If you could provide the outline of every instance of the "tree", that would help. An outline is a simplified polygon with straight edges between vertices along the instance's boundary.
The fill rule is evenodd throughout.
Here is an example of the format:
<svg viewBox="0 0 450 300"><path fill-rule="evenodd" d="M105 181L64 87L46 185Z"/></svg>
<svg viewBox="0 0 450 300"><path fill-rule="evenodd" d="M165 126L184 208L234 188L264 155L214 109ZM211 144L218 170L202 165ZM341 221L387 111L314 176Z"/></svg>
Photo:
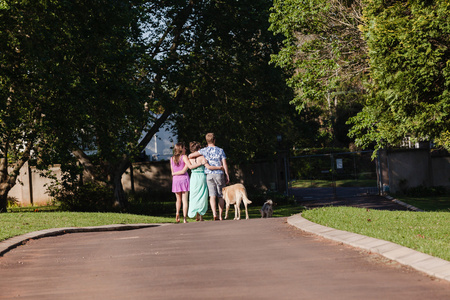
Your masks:
<svg viewBox="0 0 450 300"><path fill-rule="evenodd" d="M0 55L0 83L1 87L0 112L1 143L0 190L0 210L5 211L7 193L15 184L18 171L25 162L31 159L47 163L56 157L61 158L70 149L74 154L84 145L96 142L101 146L96 149L102 159L116 157L114 145L130 152L127 139L130 134L137 136L136 129L145 122L144 105L139 102L141 90L134 80L137 73L136 65L141 49L134 38L139 32L137 21L138 6L134 6L128 1L38 1L34 3L27 1L5 1L0 13L1 30ZM115 121L105 123L105 119Z"/></svg>
<svg viewBox="0 0 450 300"><path fill-rule="evenodd" d="M0 13L0 99L0 211L6 211L7 196L10 189L15 185L17 176L20 169L30 158L37 146L44 140L43 133L48 127L58 123L58 118L47 110L62 94L64 88L55 89L66 76L54 66L54 60L60 58L49 45L61 38L54 33L61 33L60 23L56 22L56 17L43 13L46 8L46 1L39 1L25 9L26 4L21 1L12 2L8 1L3 1ZM48 80L52 77L58 80Z"/></svg>
<svg viewBox="0 0 450 300"><path fill-rule="evenodd" d="M449 47L450 25L448 3L444 1L368 1L363 13L368 23L363 27L364 35L369 50L371 79L369 87L370 95L364 108L358 115L351 119L353 126L351 133L355 137L358 145L366 147L372 143L376 142L376 149L392 145L399 145L405 136L415 140L436 140L449 149L448 135L450 106L449 86L450 82Z"/></svg>
<svg viewBox="0 0 450 300"><path fill-rule="evenodd" d="M317 0L309 1L291 0L285 1L275 0L270 17L271 29L274 33L283 34L285 38L281 51L272 57L272 62L288 71L292 75L286 83L295 91L295 96L291 103L300 111L305 110L322 111L319 121L332 140L336 141L339 136L341 142L348 142L346 137L347 129L341 118L356 114L361 108L361 100L364 96L365 90L361 80L365 77L368 66L366 60L367 49L359 28L363 24L362 13L362 4L360 0L346 1L340 0L321 1Z"/></svg>
<svg viewBox="0 0 450 300"><path fill-rule="evenodd" d="M194 22L196 34L192 36L190 45L192 50L183 57L186 66L177 74L190 80L186 85L186 100L181 103L176 115L176 124L179 140L204 142L204 137L207 132L215 132L221 147L225 148L230 161L236 163L245 162L250 160L271 158L276 150L276 135L287 130L288 126L293 124L294 111L289 104L290 91L285 86L282 70L269 65L270 55L277 51L281 39L268 31L268 15L271 1L262 0L236 1L208 1L204 3L201 14L197 14ZM296 135L284 137L295 139Z"/></svg>
<svg viewBox="0 0 450 300"><path fill-rule="evenodd" d="M109 187L114 191L115 205L122 208L126 207L126 200L121 181L122 175L130 166L132 161L146 146L152 137L175 109L185 93L182 79L178 82L176 74L181 63L179 57L186 39L191 33L188 26L196 1L142 1L141 5L128 3L127 8L105 16L103 23L117 22L117 17L124 16L129 17L121 20L134 25L138 23L140 27L119 26L110 30L101 30L100 34L107 33L116 39L120 36L122 44L111 44L111 54L117 58L110 57L104 65L111 74L121 74L118 78L122 84L118 90L108 84L118 84L109 77L97 78L93 87L96 93L93 101L87 101L87 109L79 116L90 121L67 147L79 166L84 175L83 177L100 185ZM78 188L73 176L68 176L69 181L65 186ZM64 168L77 171L72 162L67 156L65 161L70 163ZM88 155L85 148L86 143L89 149L96 149L96 155ZM90 59L102 61L103 56L88 55ZM95 12L87 15L87 17L96 16ZM141 138L142 131L147 133ZM124 62L121 58L130 59Z"/></svg>

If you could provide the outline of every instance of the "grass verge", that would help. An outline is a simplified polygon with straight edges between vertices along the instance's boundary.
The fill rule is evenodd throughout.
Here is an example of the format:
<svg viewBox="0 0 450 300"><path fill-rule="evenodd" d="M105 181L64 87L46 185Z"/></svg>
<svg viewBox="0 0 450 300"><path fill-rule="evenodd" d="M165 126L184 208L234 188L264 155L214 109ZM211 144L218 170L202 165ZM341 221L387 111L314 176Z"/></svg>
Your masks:
<svg viewBox="0 0 450 300"><path fill-rule="evenodd" d="M173 222L172 218L154 217L138 215L115 213L89 213L67 212L28 212L6 213L0 214L0 221L2 225L0 228L0 241L30 232L46 229L68 227L78 227L95 226L115 224L157 223L162 223Z"/></svg>
<svg viewBox="0 0 450 300"><path fill-rule="evenodd" d="M31 207L15 208L9 213L0 214L0 221L2 225L0 228L0 241L16 236L39 230L54 228L95 226L115 224L157 223L175 223L175 204L171 202L173 211L172 216L167 215L160 217L133 214L117 213L97 213L67 212L57 211L59 207ZM301 212L304 207L294 204L278 205L275 208L273 217L281 217L290 216ZM259 206L248 205L249 218L260 218ZM205 220L212 220L212 214L209 209L207 213L204 217ZM234 218L234 209L232 205L229 212L229 218ZM245 211L242 206L241 214L241 218L245 218ZM195 219L188 219L189 222L195 222Z"/></svg>
<svg viewBox="0 0 450 300"><path fill-rule="evenodd" d="M370 210L361 208L347 207L325 207L304 211L302 216L311 221L322 225L342 230L360 234L392 242L424 253L450 261L450 213L442 212L422 212Z"/></svg>

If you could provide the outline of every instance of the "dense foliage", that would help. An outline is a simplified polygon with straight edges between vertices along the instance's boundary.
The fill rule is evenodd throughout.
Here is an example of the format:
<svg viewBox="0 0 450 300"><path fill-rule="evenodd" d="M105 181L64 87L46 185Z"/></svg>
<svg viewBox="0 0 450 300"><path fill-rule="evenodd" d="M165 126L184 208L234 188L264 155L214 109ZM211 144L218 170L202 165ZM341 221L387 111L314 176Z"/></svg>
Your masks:
<svg viewBox="0 0 450 300"><path fill-rule="evenodd" d="M71 154L86 148L95 149L102 161L114 161L119 157L117 153L130 152L130 139L138 139L140 134L135 133L146 121L140 89L135 82L137 71L136 61L143 52L138 42L139 32L138 20L139 10L128 1L78 1L4 1L0 13L0 147L1 154L0 179L0 210L5 211L7 193L15 184L18 170L28 161L44 165L54 162L73 161Z"/></svg>
<svg viewBox="0 0 450 300"><path fill-rule="evenodd" d="M299 111L315 112L322 127L323 138L318 140L324 146L328 143L347 145L350 141L347 136L348 128L345 123L349 116L356 114L361 108L361 102L364 92L362 81L367 70L366 49L359 27L363 23L362 14L362 5L360 0L350 1L337 0L329 1L305 1L295 0L281 1L275 0L270 17L271 30L284 35L283 48L278 54L273 56L272 61L292 74L287 84L295 91L295 96L292 102Z"/></svg>
<svg viewBox="0 0 450 300"><path fill-rule="evenodd" d="M179 139L187 142L195 139L204 144L206 132L214 132L217 137L217 143L226 150L227 156L235 163L258 159L266 159L272 157L277 148L277 135L292 130L292 135L284 135L285 140L293 141L301 135L294 130L298 127L295 112L289 104L289 100L292 96L284 83L282 71L269 65L270 55L277 52L280 40L266 29L269 27L268 18L271 1L256 1L252 0L240 1L205 1L200 14L195 19L196 33L191 39L191 51L185 61L189 62L181 72L181 76L188 78L186 100L180 105L176 119Z"/></svg>
<svg viewBox="0 0 450 300"><path fill-rule="evenodd" d="M27 161L45 168L52 163L60 163L65 174L56 182L76 199L86 191L76 186L91 181L97 186L106 187L114 191L115 204L123 207L125 203L121 180L123 174L170 115L175 117L178 132L184 141L196 140L203 141L205 132L215 131L230 158L236 161L270 157L276 151L276 135L288 131L283 140L288 142L301 135L294 112L288 104L289 94L282 81L281 72L268 64L270 56L277 48L278 39L267 32L270 1L210 1L204 0L168 1L89 1L81 0L69 1L45 0L34 1L1 1L0 18L0 102L1 152L0 189L1 207L5 208L7 193L16 183L17 172ZM304 126L305 137L314 136L314 126Z"/></svg>
<svg viewBox="0 0 450 300"><path fill-rule="evenodd" d="M363 27L364 37L368 44L370 63L370 95L363 111L352 119L353 126L352 133L357 139L357 143L362 146L367 146L374 141L377 148L389 145L398 145L406 136L414 140L435 140L449 149L450 103L449 87L450 83L449 46L450 28L449 15L450 3L446 1L405 1L367 1L364 13L367 24Z"/></svg>

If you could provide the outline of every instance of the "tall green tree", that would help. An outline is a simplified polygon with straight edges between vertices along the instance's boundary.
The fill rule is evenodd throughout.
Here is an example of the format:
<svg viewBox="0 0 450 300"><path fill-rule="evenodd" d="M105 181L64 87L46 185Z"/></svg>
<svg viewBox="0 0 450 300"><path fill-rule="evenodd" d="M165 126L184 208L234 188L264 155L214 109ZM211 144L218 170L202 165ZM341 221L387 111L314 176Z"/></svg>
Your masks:
<svg viewBox="0 0 450 300"><path fill-rule="evenodd" d="M363 27L364 35L369 50L370 74L371 79L369 87L370 94L363 110L351 120L353 127L351 132L359 145L366 147L372 143L378 148L400 144L403 138L409 137L413 140L436 140L449 149L450 107L449 87L450 83L450 39L450 7L448 1L367 1L363 14L368 23Z"/></svg>
<svg viewBox="0 0 450 300"><path fill-rule="evenodd" d="M88 57L94 61L93 72L97 71L96 65L105 66L107 76L96 79L93 85L86 84L94 89L93 101L88 100L86 108L81 116L87 121L77 137L83 137L67 147L83 173L83 177L100 185L105 185L114 191L115 206L126 207L126 199L123 189L121 179L135 157L143 150L160 127L175 110L184 97L185 91L183 78L177 76L178 70L185 63L179 58L186 50L186 41L192 34L189 24L192 19L192 13L198 1L155 1L127 2L128 6L110 14L101 14L99 22L107 24L121 21L124 26L110 27L100 30L98 34L106 34L119 43L109 43L111 56L104 61L105 56L87 53L82 53L80 57ZM94 11L86 15L85 24L92 18L97 19L98 13ZM66 158L67 170L74 170L73 162ZM95 155L91 155L87 150L96 150ZM109 76L117 75L117 81ZM97 27L90 28L95 32Z"/></svg>
<svg viewBox="0 0 450 300"><path fill-rule="evenodd" d="M276 149L277 135L286 131L294 122L295 112L289 104L291 93L285 86L282 70L269 65L270 56L279 50L280 38L267 30L269 26L268 19L271 1L264 0L232 1L205 1L201 13L196 15L195 23L196 33L190 40L192 49L183 59L186 63L177 75L190 79L186 86L186 100L181 103L176 115L176 122L178 138L185 141L197 140L203 143L206 132L214 132L218 138L218 143L225 149L230 160L235 163L272 157ZM293 140L298 136L294 135L283 138Z"/></svg>
<svg viewBox="0 0 450 300"><path fill-rule="evenodd" d="M37 148L37 144L42 144L46 139L43 134L46 129L58 123L59 117L51 113L53 103L64 95L66 74L54 64L55 60L61 59L60 55L55 52L52 46L65 38L59 35L64 30L61 22L57 21L57 16L43 13L48 6L53 4L46 1L37 1L31 6L21 1L3 1L0 11L0 135L0 211L6 211L6 203L8 192L16 183L16 179L20 169L30 158L33 153Z"/></svg>
<svg viewBox="0 0 450 300"><path fill-rule="evenodd" d="M56 156L60 158L70 151L76 154L85 146L95 143L101 160L112 160L118 147L130 152L127 138L135 133L145 121L144 107L139 88L135 81L137 70L136 62L142 50L133 38L139 35L137 6L128 1L47 1L4 1L0 14L0 107L1 149L0 180L0 210L5 211L7 193L15 185L18 171L25 162L34 159L46 163ZM107 178L107 183L114 180Z"/></svg>
<svg viewBox="0 0 450 300"><path fill-rule="evenodd" d="M272 57L272 62L290 72L291 76L286 82L296 93L292 103L300 111L306 110L321 111L319 121L325 133L329 135L331 141L338 142L349 142L346 136L349 127L345 125L346 118L357 113L361 108L361 104L365 91L362 81L367 71L367 49L359 27L365 23L362 17L362 0L331 0L327 1L315 0L310 1L292 0L275 0L270 17L271 29L274 33L281 34L285 37L281 51Z"/></svg>

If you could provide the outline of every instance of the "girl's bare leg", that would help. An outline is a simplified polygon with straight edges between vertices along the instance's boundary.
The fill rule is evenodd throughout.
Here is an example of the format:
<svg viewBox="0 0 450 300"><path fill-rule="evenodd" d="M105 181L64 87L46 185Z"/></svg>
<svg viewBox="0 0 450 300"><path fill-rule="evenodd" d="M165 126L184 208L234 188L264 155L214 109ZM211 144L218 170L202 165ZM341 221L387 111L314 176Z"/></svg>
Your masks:
<svg viewBox="0 0 450 300"><path fill-rule="evenodd" d="M183 212L184 223L187 223L187 219L186 221L188 210L188 192L182 192L183 211Z"/></svg>
<svg viewBox="0 0 450 300"><path fill-rule="evenodd" d="M175 192L176 198L176 222L179 223L180 221L179 210L180 212L182 200L182 196L180 192L176 193Z"/></svg>

